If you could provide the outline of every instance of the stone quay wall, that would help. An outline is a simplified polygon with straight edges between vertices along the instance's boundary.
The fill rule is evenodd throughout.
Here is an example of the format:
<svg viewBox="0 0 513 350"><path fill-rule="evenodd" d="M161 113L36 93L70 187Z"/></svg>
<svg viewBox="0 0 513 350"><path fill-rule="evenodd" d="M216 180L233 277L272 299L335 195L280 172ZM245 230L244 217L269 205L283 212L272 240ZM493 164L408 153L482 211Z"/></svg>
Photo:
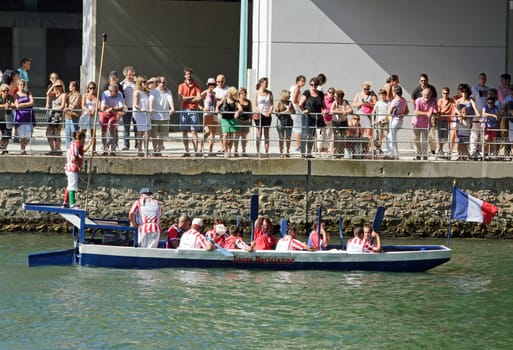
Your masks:
<svg viewBox="0 0 513 350"><path fill-rule="evenodd" d="M304 231L316 220L317 207L322 206L323 217L333 235L338 236L338 215L343 217L344 237L348 237L353 226L372 219L377 206L385 206L386 210L381 232L386 237L444 237L447 233L453 182L459 187L477 197L497 205L501 209L491 225L472 223L452 222L452 237L513 238L513 188L512 184L513 164L504 162L438 162L299 159L237 159L124 158L104 157L92 159L90 172L86 167L80 177L79 204L83 208L87 207L90 218L98 217L126 219L131 205L138 197L138 190L143 187L150 187L164 206L163 228L167 228L182 212L194 217L199 216L209 223L215 218L223 218L227 224L234 223L238 215L247 231L250 230L249 209L250 196L255 193L259 195L259 213L269 217L276 225L284 217ZM70 226L58 215L23 211L22 203L62 203L66 179L62 169L65 161L63 157L28 156L24 157L9 156L0 158L0 214L1 232L69 232Z"/></svg>

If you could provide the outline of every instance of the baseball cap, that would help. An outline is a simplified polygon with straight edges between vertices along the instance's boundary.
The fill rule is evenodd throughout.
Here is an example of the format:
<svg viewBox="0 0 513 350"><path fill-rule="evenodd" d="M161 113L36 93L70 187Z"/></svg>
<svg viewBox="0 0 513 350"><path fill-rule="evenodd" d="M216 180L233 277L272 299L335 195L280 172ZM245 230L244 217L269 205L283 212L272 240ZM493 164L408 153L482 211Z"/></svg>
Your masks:
<svg viewBox="0 0 513 350"><path fill-rule="evenodd" d="M150 194L150 195L154 193L149 188L145 187L146 188L142 188L139 192L139 194Z"/></svg>
<svg viewBox="0 0 513 350"><path fill-rule="evenodd" d="M226 228L223 224L219 224L215 226L215 232L218 234L222 234L226 233Z"/></svg>
<svg viewBox="0 0 513 350"><path fill-rule="evenodd" d="M216 85L216 82L214 78L208 78L207 83L207 85L212 85L210 84Z"/></svg>
<svg viewBox="0 0 513 350"><path fill-rule="evenodd" d="M196 225L203 226L203 222L201 218L194 218L192 222L192 225Z"/></svg>

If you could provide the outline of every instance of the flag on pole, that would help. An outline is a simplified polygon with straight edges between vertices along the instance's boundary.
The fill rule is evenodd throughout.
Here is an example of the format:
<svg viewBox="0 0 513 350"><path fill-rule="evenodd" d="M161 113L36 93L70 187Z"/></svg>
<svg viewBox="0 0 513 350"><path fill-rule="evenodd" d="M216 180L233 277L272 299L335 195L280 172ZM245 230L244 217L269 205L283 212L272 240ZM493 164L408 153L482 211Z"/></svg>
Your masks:
<svg viewBox="0 0 513 350"><path fill-rule="evenodd" d="M489 224L498 211L498 207L474 197L456 187L453 188L451 211L451 219L474 222L481 222L485 224Z"/></svg>

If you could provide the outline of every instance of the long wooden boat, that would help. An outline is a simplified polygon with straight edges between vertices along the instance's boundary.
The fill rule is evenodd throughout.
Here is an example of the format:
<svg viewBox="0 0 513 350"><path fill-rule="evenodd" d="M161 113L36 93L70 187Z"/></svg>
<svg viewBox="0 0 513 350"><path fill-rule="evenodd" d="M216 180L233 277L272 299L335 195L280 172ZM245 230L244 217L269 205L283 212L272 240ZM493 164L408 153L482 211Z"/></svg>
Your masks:
<svg viewBox="0 0 513 350"><path fill-rule="evenodd" d="M75 264L98 267L148 269L157 268L225 268L279 270L334 270L338 271L351 270L403 272L423 272L445 263L451 259L451 249L442 245L392 245L383 247L384 252L379 254L350 253L334 247L328 250L312 252L300 251L279 252L275 251L259 251L249 252L233 249L218 249L211 251L199 249L165 249L162 241L158 248L141 248L134 245L137 240L137 229L129 226L128 221L118 220L88 218L85 210L64 208L55 205L26 203L23 207L27 210L60 214L65 219L72 224L72 234L75 244L74 248L65 250L37 253L29 255L29 266L54 265L70 265Z"/></svg>

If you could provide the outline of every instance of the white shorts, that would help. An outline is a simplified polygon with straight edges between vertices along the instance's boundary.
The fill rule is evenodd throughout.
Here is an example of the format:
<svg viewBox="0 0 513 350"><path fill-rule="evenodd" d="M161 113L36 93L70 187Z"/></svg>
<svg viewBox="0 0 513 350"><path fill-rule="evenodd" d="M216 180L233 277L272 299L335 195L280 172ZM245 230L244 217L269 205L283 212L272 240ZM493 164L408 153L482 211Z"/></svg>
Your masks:
<svg viewBox="0 0 513 350"><path fill-rule="evenodd" d="M67 188L68 191L78 191L78 184L79 174L78 172L66 171L65 170L65 175L66 173L68 183Z"/></svg>
<svg viewBox="0 0 513 350"><path fill-rule="evenodd" d="M138 233L138 245L139 247L148 248L157 248L158 246L159 241L160 237L160 233L156 232L149 232L147 233Z"/></svg>

